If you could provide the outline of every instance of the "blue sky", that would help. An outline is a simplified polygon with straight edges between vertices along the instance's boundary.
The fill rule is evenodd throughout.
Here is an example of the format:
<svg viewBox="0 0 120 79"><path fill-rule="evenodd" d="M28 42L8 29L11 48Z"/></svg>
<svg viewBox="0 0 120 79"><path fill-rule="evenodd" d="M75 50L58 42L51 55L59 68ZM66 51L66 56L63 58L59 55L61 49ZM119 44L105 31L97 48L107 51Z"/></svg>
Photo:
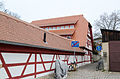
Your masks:
<svg viewBox="0 0 120 79"><path fill-rule="evenodd" d="M21 17L21 19L25 21L30 22L33 20L35 20L51 18L66 16L76 15L83 14L84 16L93 26L94 28L94 20L99 19L99 16L105 12L108 13L110 13L115 10L120 10L120 0L0 0L0 1L4 1L5 5L5 7L11 11L18 13Z"/></svg>

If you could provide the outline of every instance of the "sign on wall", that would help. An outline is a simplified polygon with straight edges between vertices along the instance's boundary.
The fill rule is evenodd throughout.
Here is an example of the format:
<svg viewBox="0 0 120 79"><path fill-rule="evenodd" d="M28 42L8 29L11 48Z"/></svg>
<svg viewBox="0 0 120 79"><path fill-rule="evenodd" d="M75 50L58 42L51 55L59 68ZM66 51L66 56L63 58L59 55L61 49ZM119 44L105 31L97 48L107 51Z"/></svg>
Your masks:
<svg viewBox="0 0 120 79"><path fill-rule="evenodd" d="M71 43L71 47L79 47L79 41L72 41Z"/></svg>
<svg viewBox="0 0 120 79"><path fill-rule="evenodd" d="M102 49L102 47L101 46L97 46L96 49L97 51L101 51Z"/></svg>

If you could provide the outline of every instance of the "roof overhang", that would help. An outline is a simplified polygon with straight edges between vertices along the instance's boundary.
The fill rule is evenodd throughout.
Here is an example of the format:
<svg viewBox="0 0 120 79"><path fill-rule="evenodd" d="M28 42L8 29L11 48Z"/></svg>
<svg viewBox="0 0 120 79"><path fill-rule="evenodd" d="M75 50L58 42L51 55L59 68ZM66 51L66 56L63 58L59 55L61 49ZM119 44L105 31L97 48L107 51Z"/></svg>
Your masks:
<svg viewBox="0 0 120 79"><path fill-rule="evenodd" d="M48 30L51 32L55 33L59 35L73 35L73 34L75 30L76 29L63 29L61 30Z"/></svg>
<svg viewBox="0 0 120 79"><path fill-rule="evenodd" d="M53 48L42 46L34 45L22 43L12 42L10 41L0 40L0 45L1 43L6 44L14 45L21 46L30 47L44 49L49 50L60 51L73 53L74 51L70 50L66 50L62 49ZM85 52L75 51L77 53L84 54L85 54Z"/></svg>
<svg viewBox="0 0 120 79"><path fill-rule="evenodd" d="M70 25L74 24L72 25L76 24L77 21L74 22L66 23L52 24L48 24L38 25L36 26L43 27L45 26L46 27L49 26L47 27L53 26L57 26L66 25Z"/></svg>
<svg viewBox="0 0 120 79"><path fill-rule="evenodd" d="M93 51L83 46L80 46L80 48L93 52Z"/></svg>

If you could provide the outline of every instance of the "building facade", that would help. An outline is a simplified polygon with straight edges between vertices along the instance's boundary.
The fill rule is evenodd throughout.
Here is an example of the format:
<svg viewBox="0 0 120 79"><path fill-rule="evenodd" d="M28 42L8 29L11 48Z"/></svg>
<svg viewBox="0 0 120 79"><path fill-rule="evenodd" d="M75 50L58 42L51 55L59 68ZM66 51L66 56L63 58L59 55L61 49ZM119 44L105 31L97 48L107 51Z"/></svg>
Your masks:
<svg viewBox="0 0 120 79"><path fill-rule="evenodd" d="M80 42L80 48L83 48L85 52L90 53L88 54L92 54L93 49L94 51L93 46L93 40L92 31L92 27L90 23L85 19L83 15L75 15L73 16L69 16L56 18L41 20L32 21L31 23L39 27L40 28L46 29L47 31L55 33L66 38L78 41Z"/></svg>
<svg viewBox="0 0 120 79"><path fill-rule="evenodd" d="M89 53L88 54L87 47L83 49L84 48L72 48L71 45L72 39L68 39L60 36L57 34L50 32L38 27L38 26L31 24L15 18L2 12L0 12L0 79L7 79L5 78L12 79L21 79L19 78L26 79L32 79L37 78L42 76L47 75L54 72L55 66L55 60L58 59L62 60L63 61L69 66L71 63L71 62L76 61L78 67L91 63L91 49ZM84 35L83 33L83 37L86 37L86 42L80 44L87 46L87 38L89 38L87 34L88 33L88 29L87 28ZM87 26L89 23L85 22ZM74 38L77 38L75 34ZM75 52L75 57L74 54L74 50Z"/></svg>

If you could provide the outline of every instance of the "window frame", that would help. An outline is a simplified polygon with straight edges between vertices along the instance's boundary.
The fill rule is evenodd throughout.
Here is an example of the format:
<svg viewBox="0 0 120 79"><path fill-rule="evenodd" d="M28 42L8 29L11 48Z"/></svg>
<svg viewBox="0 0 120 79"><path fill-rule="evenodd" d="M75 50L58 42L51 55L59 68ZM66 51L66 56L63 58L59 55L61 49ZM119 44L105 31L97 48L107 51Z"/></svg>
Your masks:
<svg viewBox="0 0 120 79"><path fill-rule="evenodd" d="M75 25L70 25L70 30L71 29L75 28L74 27L74 26ZM73 26L72 28L71 26L72 26Z"/></svg>

